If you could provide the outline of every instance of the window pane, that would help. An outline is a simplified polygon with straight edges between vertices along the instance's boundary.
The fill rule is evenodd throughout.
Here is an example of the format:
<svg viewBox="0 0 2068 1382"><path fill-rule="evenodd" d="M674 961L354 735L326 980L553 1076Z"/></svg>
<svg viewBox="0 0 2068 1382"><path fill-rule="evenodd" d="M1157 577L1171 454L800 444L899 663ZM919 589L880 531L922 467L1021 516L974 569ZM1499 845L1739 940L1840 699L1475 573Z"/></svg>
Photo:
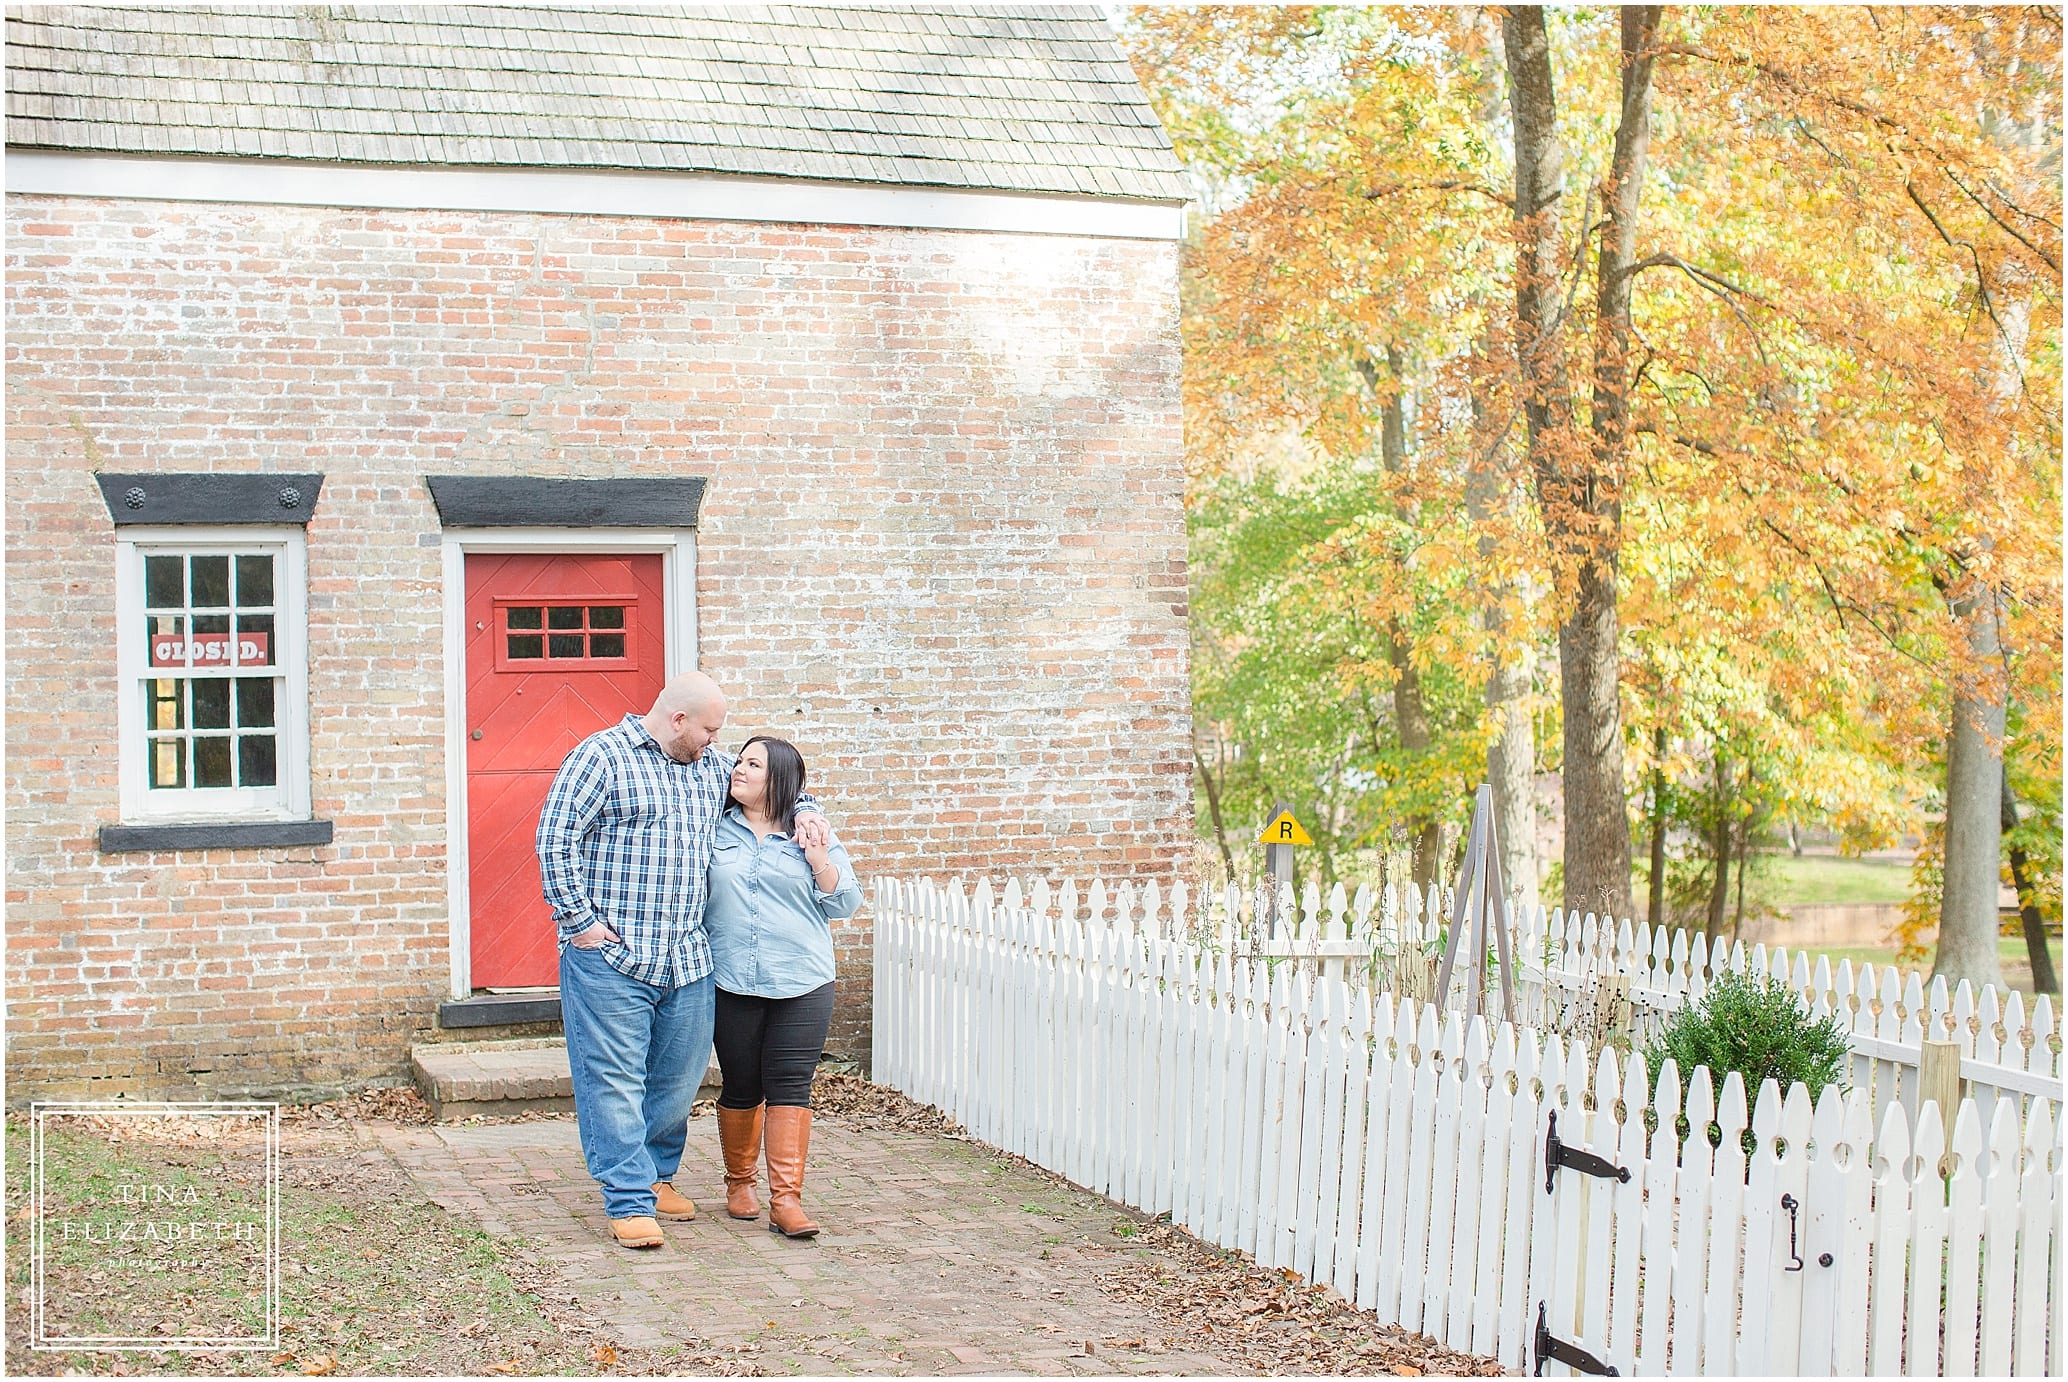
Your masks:
<svg viewBox="0 0 2068 1382"><path fill-rule="evenodd" d="M191 665L197 668L209 667L220 668L229 666L231 661L230 616L226 614L201 614L192 618Z"/></svg>
<svg viewBox="0 0 2068 1382"><path fill-rule="evenodd" d="M548 628L558 630L577 630L583 628L583 611L581 607L550 607L547 612Z"/></svg>
<svg viewBox="0 0 2068 1382"><path fill-rule="evenodd" d="M236 604L241 607L269 607L274 604L273 559L272 555L241 555L236 558Z"/></svg>
<svg viewBox="0 0 2068 1382"><path fill-rule="evenodd" d="M242 735L238 741L239 771L239 785L246 787L272 786L276 784L277 767L275 738L271 735Z"/></svg>
<svg viewBox="0 0 2068 1382"><path fill-rule="evenodd" d="M146 698L146 728L152 730L184 729L184 682L176 679L159 679L144 683Z"/></svg>
<svg viewBox="0 0 2068 1382"><path fill-rule="evenodd" d="M239 678L236 683L236 705L237 723L240 728L274 727L274 681L270 678Z"/></svg>
<svg viewBox="0 0 2068 1382"><path fill-rule="evenodd" d="M590 655L595 658L620 658L625 656L625 638L624 634L596 633L590 637Z"/></svg>
<svg viewBox="0 0 2068 1382"><path fill-rule="evenodd" d="M149 787L154 788L183 788L186 784L184 770L185 740L178 738L154 738L149 741L148 759L149 763Z"/></svg>
<svg viewBox="0 0 2068 1382"><path fill-rule="evenodd" d="M146 590L146 603L149 608L178 608L184 604L183 559L175 555L147 556L145 560Z"/></svg>
<svg viewBox="0 0 2068 1382"><path fill-rule="evenodd" d="M538 635L513 635L508 635L508 656L512 659L537 659L544 657L543 638Z"/></svg>
<svg viewBox="0 0 2068 1382"><path fill-rule="evenodd" d="M521 629L536 630L542 628L542 607L512 607L506 610L508 629L515 630Z"/></svg>
<svg viewBox="0 0 2068 1382"><path fill-rule="evenodd" d="M582 658L584 640L581 634L551 634L549 638L549 656L553 658Z"/></svg>
<svg viewBox="0 0 2068 1382"><path fill-rule="evenodd" d="M185 619L174 616L154 616L148 620L148 665L155 667L186 665L186 654L184 645Z"/></svg>
<svg viewBox="0 0 2068 1382"><path fill-rule="evenodd" d="M590 629L621 629L625 627L624 608L620 606L593 606L588 608L588 618Z"/></svg>
<svg viewBox="0 0 2068 1382"><path fill-rule="evenodd" d="M237 637L236 660L240 666L271 666L276 655L273 638L276 617L271 614L240 614L236 616Z"/></svg>
<svg viewBox="0 0 2068 1382"><path fill-rule="evenodd" d="M214 787L227 787L232 785L231 757L231 742L229 737L196 737L193 741L195 786L203 788Z"/></svg>
<svg viewBox="0 0 2068 1382"><path fill-rule="evenodd" d="M230 684L224 679L198 679L190 682L192 698L192 723L197 729L227 729L230 725Z"/></svg>
<svg viewBox="0 0 2068 1382"><path fill-rule="evenodd" d="M228 556L196 556L191 558L192 602L193 606L227 607L230 603L229 560Z"/></svg>

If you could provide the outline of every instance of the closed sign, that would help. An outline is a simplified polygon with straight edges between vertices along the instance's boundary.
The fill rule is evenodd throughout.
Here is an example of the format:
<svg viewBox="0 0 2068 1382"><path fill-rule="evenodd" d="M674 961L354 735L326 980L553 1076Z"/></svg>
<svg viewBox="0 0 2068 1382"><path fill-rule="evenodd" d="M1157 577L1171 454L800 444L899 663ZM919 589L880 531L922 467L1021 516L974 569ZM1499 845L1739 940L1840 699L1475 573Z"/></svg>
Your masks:
<svg viewBox="0 0 2068 1382"><path fill-rule="evenodd" d="M151 641L151 666L158 667L265 665L269 660L269 635L261 631L234 636L228 633L205 633L188 636L174 634L153 637Z"/></svg>

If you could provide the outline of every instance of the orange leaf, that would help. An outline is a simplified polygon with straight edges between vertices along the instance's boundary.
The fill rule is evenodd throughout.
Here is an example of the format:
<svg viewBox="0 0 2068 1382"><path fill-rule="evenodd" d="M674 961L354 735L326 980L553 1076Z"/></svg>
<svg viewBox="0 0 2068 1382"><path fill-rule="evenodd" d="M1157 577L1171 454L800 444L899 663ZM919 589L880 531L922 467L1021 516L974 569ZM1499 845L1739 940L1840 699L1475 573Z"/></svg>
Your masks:
<svg viewBox="0 0 2068 1382"><path fill-rule="evenodd" d="M318 1376L331 1375L337 1371L337 1362L333 1355L323 1354L310 1359L302 1368L303 1375Z"/></svg>
<svg viewBox="0 0 2068 1382"><path fill-rule="evenodd" d="M270 1362L277 1367L285 1367L293 1365L297 1357L291 1352L283 1351L272 1355Z"/></svg>
<svg viewBox="0 0 2068 1382"><path fill-rule="evenodd" d="M599 1366L604 1367L611 1367L616 1365L619 1357L618 1352L612 1345L606 1343L598 1346L591 1351L592 1360Z"/></svg>
<svg viewBox="0 0 2068 1382"><path fill-rule="evenodd" d="M1403 1377L1419 1377L1423 1375L1422 1370L1411 1365L1405 1364L1397 1364L1392 1366L1392 1371L1395 1375Z"/></svg>
<svg viewBox="0 0 2068 1382"><path fill-rule="evenodd" d="M490 1366L487 1371L491 1373L510 1375L517 1373L520 1369L520 1364L515 1360L508 1360Z"/></svg>

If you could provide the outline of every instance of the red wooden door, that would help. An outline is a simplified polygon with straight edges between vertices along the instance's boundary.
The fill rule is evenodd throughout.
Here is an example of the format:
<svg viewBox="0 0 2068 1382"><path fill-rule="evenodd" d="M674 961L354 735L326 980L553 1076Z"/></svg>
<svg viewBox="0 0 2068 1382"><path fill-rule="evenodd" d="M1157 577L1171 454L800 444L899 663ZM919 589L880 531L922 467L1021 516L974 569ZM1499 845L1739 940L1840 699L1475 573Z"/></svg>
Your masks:
<svg viewBox="0 0 2068 1382"><path fill-rule="evenodd" d="M466 559L466 711L471 980L475 989L557 984L557 955L551 912L543 901L534 841L539 814L554 775L568 751L589 733L650 708L665 679L665 631L661 556L470 554Z"/></svg>

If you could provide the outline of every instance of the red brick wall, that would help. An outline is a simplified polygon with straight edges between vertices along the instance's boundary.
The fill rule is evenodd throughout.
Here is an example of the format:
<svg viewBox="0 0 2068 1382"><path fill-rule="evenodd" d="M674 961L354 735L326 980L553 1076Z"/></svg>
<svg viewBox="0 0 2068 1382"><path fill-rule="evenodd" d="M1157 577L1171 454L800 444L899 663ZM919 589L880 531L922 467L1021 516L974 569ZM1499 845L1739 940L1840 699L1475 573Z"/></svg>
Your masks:
<svg viewBox="0 0 2068 1382"><path fill-rule="evenodd" d="M799 742L863 873L1165 875L1190 853L1190 796L1175 249L1166 243L910 230L801 228L623 218L174 205L19 196L7 198L8 984L12 1092L273 1090L396 1075L448 986L440 554L425 473L710 476L699 539L699 659L733 697L726 743L772 728ZM92 472L263 469L327 475L308 535L311 756L315 813L337 823L330 847L101 855L93 831L116 818L113 532ZM844 991L833 1049L867 1052L868 910L838 933Z"/></svg>

